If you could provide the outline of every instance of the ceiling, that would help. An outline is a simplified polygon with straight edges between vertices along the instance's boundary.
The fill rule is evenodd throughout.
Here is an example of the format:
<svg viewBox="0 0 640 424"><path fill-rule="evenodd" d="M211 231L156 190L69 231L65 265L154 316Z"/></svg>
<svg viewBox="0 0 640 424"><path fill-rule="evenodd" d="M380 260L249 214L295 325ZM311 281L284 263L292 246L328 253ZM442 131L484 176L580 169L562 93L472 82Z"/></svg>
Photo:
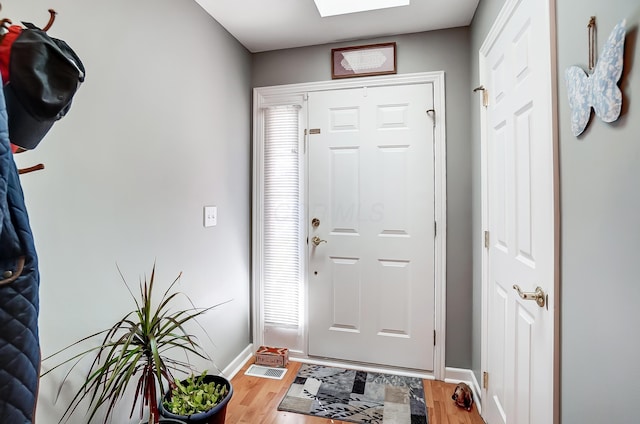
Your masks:
<svg viewBox="0 0 640 424"><path fill-rule="evenodd" d="M411 0L411 5L321 18L313 0L194 0L199 4L250 51L254 53L273 50L380 37L465 26L470 24L478 4L479 0Z"/></svg>

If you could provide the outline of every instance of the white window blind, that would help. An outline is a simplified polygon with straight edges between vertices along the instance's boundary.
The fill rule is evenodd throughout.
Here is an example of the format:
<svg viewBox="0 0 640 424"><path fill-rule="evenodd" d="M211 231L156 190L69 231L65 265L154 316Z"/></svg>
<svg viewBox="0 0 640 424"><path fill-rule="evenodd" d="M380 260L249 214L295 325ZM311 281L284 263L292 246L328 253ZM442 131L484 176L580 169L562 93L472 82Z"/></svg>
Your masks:
<svg viewBox="0 0 640 424"><path fill-rule="evenodd" d="M265 324L280 326L299 326L300 317L300 301L302 274L300 177L299 142L299 119L300 107L291 105L265 108L264 175L263 223L263 240L264 244L263 257L264 298L263 308Z"/></svg>

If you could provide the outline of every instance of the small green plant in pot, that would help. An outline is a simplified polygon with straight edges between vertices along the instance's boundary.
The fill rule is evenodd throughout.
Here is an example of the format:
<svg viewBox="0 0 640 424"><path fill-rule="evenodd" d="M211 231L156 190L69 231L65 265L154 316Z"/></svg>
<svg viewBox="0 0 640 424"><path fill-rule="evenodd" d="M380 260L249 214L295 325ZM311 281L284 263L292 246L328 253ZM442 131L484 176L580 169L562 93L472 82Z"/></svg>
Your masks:
<svg viewBox="0 0 640 424"><path fill-rule="evenodd" d="M197 377L194 373L182 382L175 380L175 386L165 396L160 406L160 413L164 417L177 419L189 424L224 424L226 415L226 407L233 394L233 388L228 380L222 376L210 375L206 371Z"/></svg>
<svg viewBox="0 0 640 424"><path fill-rule="evenodd" d="M129 418L133 416L136 405L140 406L140 419L144 416L145 409L149 407L149 423L158 423L160 418L158 407L159 399L172 387L176 386L175 374L187 375L194 372L193 368L185 359L191 354L206 360L211 360L198 343L197 338L186 330L184 326L214 308L227 302L204 308L175 309L174 304L179 296L183 296L193 305L188 296L180 292L172 292L173 288L180 279L181 274L170 284L157 305L152 301L155 278L155 263L150 278L141 279L139 297L135 296L121 273L122 279L132 297L135 308L108 328L90 335L43 359L44 364L72 348L85 345L87 341L97 339L102 340L98 345L74 354L46 371L43 376L66 364L73 364L59 385L61 389L77 365L86 357L93 359L85 379L61 417L59 422L67 421L83 402L88 401L87 423L91 423L101 409L106 408L105 424L110 421L117 404L128 389L135 390ZM184 359L176 359L178 354Z"/></svg>

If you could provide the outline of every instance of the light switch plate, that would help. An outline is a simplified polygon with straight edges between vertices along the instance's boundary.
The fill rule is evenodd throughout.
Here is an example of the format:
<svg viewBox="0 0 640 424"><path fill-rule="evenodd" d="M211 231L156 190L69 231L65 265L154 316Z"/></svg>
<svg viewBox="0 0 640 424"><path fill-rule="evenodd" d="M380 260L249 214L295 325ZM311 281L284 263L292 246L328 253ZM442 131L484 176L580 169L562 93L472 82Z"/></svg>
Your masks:
<svg viewBox="0 0 640 424"><path fill-rule="evenodd" d="M209 227L216 226L217 224L217 207L215 206L205 206L204 209L203 215L204 219L203 221L204 227Z"/></svg>

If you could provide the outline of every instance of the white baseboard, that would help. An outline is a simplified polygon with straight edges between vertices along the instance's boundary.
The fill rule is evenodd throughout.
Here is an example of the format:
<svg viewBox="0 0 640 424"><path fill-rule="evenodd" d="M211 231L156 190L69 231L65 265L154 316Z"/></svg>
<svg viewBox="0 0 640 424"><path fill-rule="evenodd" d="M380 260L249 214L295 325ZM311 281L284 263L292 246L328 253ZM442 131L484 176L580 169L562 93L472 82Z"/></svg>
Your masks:
<svg viewBox="0 0 640 424"><path fill-rule="evenodd" d="M229 365L222 370L222 374L228 379L231 380L243 367L253 356L254 352L253 344L249 344Z"/></svg>
<svg viewBox="0 0 640 424"><path fill-rule="evenodd" d="M473 392L474 398L478 411L481 413L482 407L481 391L480 386L473 371L468 369L464 369L448 367L445 370L445 382L457 384L458 383L463 382L470 386Z"/></svg>

